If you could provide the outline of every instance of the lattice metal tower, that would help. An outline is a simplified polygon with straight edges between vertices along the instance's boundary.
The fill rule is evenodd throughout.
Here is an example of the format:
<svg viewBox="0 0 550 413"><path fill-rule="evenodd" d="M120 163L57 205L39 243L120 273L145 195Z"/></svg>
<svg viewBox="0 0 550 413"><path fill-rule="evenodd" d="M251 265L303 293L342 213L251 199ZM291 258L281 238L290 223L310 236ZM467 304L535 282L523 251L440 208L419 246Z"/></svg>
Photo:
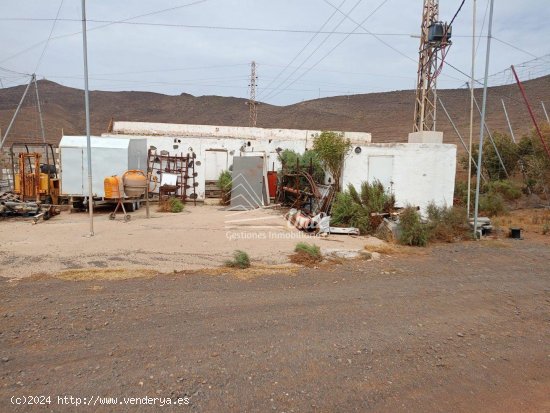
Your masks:
<svg viewBox="0 0 550 413"><path fill-rule="evenodd" d="M413 132L435 130L436 124L436 80L441 68L439 52L450 44L451 30L450 26L439 21L439 0L424 0L420 40L417 86L415 104L414 125Z"/></svg>
<svg viewBox="0 0 550 413"><path fill-rule="evenodd" d="M258 78L256 74L256 62L252 60L251 65L251 72L249 88L250 92L249 103L248 101L249 111L249 127L256 127L257 121L257 107L258 103L256 101L256 94L257 80Z"/></svg>

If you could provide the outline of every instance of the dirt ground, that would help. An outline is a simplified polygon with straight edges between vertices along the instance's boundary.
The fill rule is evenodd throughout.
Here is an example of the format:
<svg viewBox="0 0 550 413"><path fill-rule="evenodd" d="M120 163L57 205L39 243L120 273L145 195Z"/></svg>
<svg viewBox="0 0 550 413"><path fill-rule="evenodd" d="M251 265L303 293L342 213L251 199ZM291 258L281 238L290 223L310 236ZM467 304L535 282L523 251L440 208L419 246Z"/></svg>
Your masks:
<svg viewBox="0 0 550 413"><path fill-rule="evenodd" d="M401 253L374 261L351 261L281 274L264 271L243 280L231 274L172 274L122 280L69 281L49 276L3 279L0 291L0 411L96 411L305 412L550 412L550 345L549 341L550 279L550 239L526 237L524 241L502 240L441 245L410 254ZM177 407L127 406L122 397L187 397L189 404ZM11 405L11 396L50 395L50 406ZM60 405L57 396L71 396L94 401L91 406ZM117 397L116 406L102 405L100 397ZM20 270L12 268L14 278Z"/></svg>
<svg viewBox="0 0 550 413"><path fill-rule="evenodd" d="M125 223L120 215L113 221L108 220L108 214L112 209L105 209L94 216L94 237L89 237L89 219L87 213L72 213L64 212L48 221L41 221L36 225L31 225L32 220L8 218L0 222L0 277L22 277L39 274L52 274L65 270L71 271L92 268L106 270L122 268L126 269L172 273L176 271L193 270L222 265L238 249L248 252L253 262L268 265L280 265L289 263L288 255L292 253L297 241L315 242L324 250L330 249L361 250L367 245L376 246L381 242L373 237L334 236L324 239L308 235L287 224L282 211L274 209L261 209L243 212L227 211L219 206L188 206L181 214L159 213L156 206L151 206L151 219L146 219L144 207L132 213L130 222Z"/></svg>

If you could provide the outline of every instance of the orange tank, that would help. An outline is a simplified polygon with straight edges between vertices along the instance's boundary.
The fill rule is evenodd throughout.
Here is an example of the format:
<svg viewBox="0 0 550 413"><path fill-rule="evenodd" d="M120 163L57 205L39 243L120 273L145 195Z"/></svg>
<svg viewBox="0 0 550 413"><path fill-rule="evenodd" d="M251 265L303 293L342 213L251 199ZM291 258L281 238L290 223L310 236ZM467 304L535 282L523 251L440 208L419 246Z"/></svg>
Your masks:
<svg viewBox="0 0 550 413"><path fill-rule="evenodd" d="M117 176L112 176L104 178L104 188L105 198L109 198L116 199L121 198L123 194L122 184L122 180Z"/></svg>
<svg viewBox="0 0 550 413"><path fill-rule="evenodd" d="M140 170L129 170L124 173L122 178L124 187L124 191L127 196L132 198L139 197L145 193L147 186L147 178L144 172Z"/></svg>

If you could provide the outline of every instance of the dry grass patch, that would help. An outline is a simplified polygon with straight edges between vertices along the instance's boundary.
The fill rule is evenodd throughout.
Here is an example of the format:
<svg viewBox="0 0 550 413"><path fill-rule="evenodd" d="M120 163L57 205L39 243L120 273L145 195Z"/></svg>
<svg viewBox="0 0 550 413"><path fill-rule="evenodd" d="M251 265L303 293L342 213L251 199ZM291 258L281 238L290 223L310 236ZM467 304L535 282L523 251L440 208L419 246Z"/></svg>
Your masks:
<svg viewBox="0 0 550 413"><path fill-rule="evenodd" d="M136 278L150 278L159 274L159 272L154 270L138 269L113 269L103 268L101 269L80 269L66 270L53 275L54 278L72 281L108 280L122 280Z"/></svg>
<svg viewBox="0 0 550 413"><path fill-rule="evenodd" d="M292 263L307 266L312 266L322 261L323 257L321 253L320 247L314 244L309 244L304 242L300 242L295 246L294 253L290 256L290 260Z"/></svg>

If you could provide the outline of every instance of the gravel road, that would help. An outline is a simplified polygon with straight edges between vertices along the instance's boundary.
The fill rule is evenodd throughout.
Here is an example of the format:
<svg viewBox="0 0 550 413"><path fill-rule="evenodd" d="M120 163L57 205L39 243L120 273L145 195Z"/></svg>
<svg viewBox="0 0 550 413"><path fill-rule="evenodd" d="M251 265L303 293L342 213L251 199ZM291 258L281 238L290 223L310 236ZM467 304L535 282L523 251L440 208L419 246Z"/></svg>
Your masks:
<svg viewBox="0 0 550 413"><path fill-rule="evenodd" d="M547 240L497 241L436 246L419 255L398 255L371 262L357 261L316 269L304 269L295 274L268 274L244 280L228 275L172 275L124 280L68 281L49 277L1 280L0 343L0 412L46 411L143 412L149 411L252 412L504 412L550 412L550 347L549 343L550 285L550 246ZM188 403L178 407L124 404L123 397L186 399ZM13 405L11 396L51 396L50 406ZM96 406L59 405L58 396L71 396L94 401ZM100 404L102 397L118 397L116 406Z"/></svg>

